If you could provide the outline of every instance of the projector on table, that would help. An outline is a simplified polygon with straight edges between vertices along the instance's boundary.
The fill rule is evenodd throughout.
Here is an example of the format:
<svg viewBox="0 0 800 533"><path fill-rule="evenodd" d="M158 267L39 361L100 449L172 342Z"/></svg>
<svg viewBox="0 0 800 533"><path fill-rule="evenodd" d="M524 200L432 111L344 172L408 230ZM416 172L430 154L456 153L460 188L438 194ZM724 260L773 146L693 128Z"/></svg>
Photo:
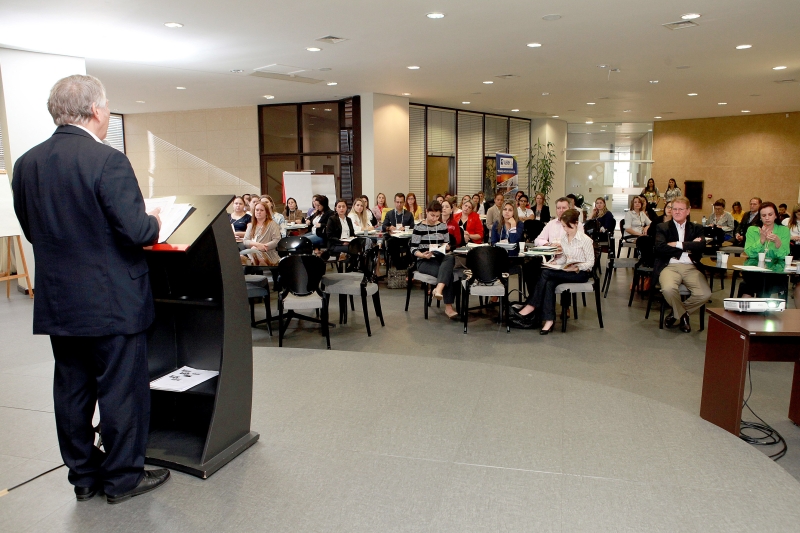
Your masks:
<svg viewBox="0 0 800 533"><path fill-rule="evenodd" d="M778 298L724 298L724 309L728 311L742 312L759 313L775 311L785 311L785 300Z"/></svg>

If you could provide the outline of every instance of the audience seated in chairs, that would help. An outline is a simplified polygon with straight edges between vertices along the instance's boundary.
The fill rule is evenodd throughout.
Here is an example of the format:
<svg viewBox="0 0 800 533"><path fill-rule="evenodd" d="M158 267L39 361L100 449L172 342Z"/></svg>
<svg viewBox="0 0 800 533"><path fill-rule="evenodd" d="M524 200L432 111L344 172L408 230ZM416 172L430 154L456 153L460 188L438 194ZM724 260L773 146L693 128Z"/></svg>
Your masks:
<svg viewBox="0 0 800 533"><path fill-rule="evenodd" d="M518 211L515 207L513 201L506 201L503 206L502 211L502 219L495 222L491 229L491 243L494 247L497 243L510 244L517 244L524 241L524 225L517 217ZM508 250L508 256L517 256L519 253L519 246L513 250Z"/></svg>
<svg viewBox="0 0 800 533"><path fill-rule="evenodd" d="M248 265L258 265L273 266L277 264L280 258L275 250L281 238L279 226L271 219L269 208L264 203L260 202L255 205L254 212L255 220L248 225L243 240L243 246L254 250L253 254L242 256L242 263Z"/></svg>
<svg viewBox="0 0 800 533"><path fill-rule="evenodd" d="M543 324L540 334L545 335L551 331L555 320L556 288L560 283L582 283L588 281L595 263L595 253L593 240L580 231L579 221L580 215L578 211L570 209L562 212L559 218L563 233L559 242L560 250L550 264L560 267L557 269L543 268L533 292L522 309L513 311L515 316L512 321L517 327L528 328L533 327L535 316L534 311L539 310ZM560 199L556 206L558 211Z"/></svg>
<svg viewBox="0 0 800 533"><path fill-rule="evenodd" d="M298 208L296 200L291 197L287 199L285 208L284 213L284 219L287 224L301 224L305 223L305 216L303 212Z"/></svg>
<svg viewBox="0 0 800 533"><path fill-rule="evenodd" d="M363 198L360 197L354 200L354 201L348 217L352 222L353 228L356 233L370 231L374 229L374 225L370 221L370 215L372 215L367 206Z"/></svg>
<svg viewBox="0 0 800 533"><path fill-rule="evenodd" d="M529 200L528 196L524 194L519 195L517 202L517 214L520 221L535 220L535 216L533 210L528 206Z"/></svg>
<svg viewBox="0 0 800 533"><path fill-rule="evenodd" d="M750 200L749 205L750 211L742 216L741 221L734 232L733 241L734 245L744 247L747 233L749 226L761 226L761 221L759 213L759 209L761 204L761 199L757 197L754 197Z"/></svg>
<svg viewBox="0 0 800 533"><path fill-rule="evenodd" d="M463 237L463 233L460 227L459 227L457 218L453 214L453 207L451 202L445 199L441 203L441 221L446 224L450 240L449 242L452 250L453 249L461 247L464 242Z"/></svg>
<svg viewBox="0 0 800 533"><path fill-rule="evenodd" d="M757 262L760 254L765 253L765 262L763 266L768 269L782 271L784 270L784 258L789 254L791 237L789 228L777 223L777 209L774 203L768 201L760 204L759 211L761 222L761 227L752 225L748 228L745 243L745 253L748 257L750 262ZM751 297L755 296L768 297L774 293L784 293L787 280L784 276L766 276L753 272L742 272L742 282L739 287L739 297ZM774 282L770 285L765 285L769 281Z"/></svg>
<svg viewBox="0 0 800 533"><path fill-rule="evenodd" d="M492 205L486 208L486 217L485 221L487 227L491 228L497 220L501 219L502 215L501 211L504 200L504 196L501 192L494 195L494 201Z"/></svg>
<svg viewBox="0 0 800 533"><path fill-rule="evenodd" d="M339 254L347 254L350 239L355 238L355 231L352 220L347 214L347 201L339 199L336 204L336 214L328 218L326 229L327 251L335 257Z"/></svg>
<svg viewBox="0 0 800 533"><path fill-rule="evenodd" d="M326 247L326 235L327 223L329 218L335 214L329 207L329 201L326 195L317 195L315 198L316 209L307 218L310 231L304 236L311 240L316 250Z"/></svg>
<svg viewBox="0 0 800 533"><path fill-rule="evenodd" d="M702 272L698 267L705 245L703 228L698 224L687 221L690 211L689 199L680 197L672 201L672 221L660 224L656 229L654 278L658 279L664 299L671 308L671 312L665 319L665 324L670 328L680 321L680 330L687 333L691 331L689 315L704 305L712 294ZM681 300L680 288L682 284L692 293L685 302Z"/></svg>
<svg viewBox="0 0 800 533"><path fill-rule="evenodd" d="M455 297L455 288L453 278L454 256L444 254L449 248L449 235L447 225L439 220L442 209L441 204L434 201L429 204L426 211L426 218L419 224L414 227L414 232L411 238L410 249L412 254L417 260L416 269L421 273L437 277L437 284L433 289L432 296L438 300L444 300L445 306L445 314L450 318L456 318L458 314L453 308ZM437 252L431 251L431 245L437 246ZM444 250L438 249L439 246L444 246Z"/></svg>
<svg viewBox="0 0 800 533"><path fill-rule="evenodd" d="M245 211L246 207L247 207L242 197L235 197L233 201L233 213L229 214L229 222L231 223L235 236L240 239L244 237L248 225L252 220L252 216Z"/></svg>
<svg viewBox="0 0 800 533"><path fill-rule="evenodd" d="M629 240L631 236L635 238L647 234L647 227L652 223L645 212L646 205L641 197L637 196L632 199L630 206L630 210L625 214L625 237Z"/></svg>

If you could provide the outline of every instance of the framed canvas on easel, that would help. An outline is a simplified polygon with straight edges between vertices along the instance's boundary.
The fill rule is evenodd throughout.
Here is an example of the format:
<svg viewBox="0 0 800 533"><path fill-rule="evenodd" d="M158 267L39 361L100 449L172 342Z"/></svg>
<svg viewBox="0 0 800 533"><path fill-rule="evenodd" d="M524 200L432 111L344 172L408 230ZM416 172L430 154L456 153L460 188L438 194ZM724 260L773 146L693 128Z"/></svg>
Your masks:
<svg viewBox="0 0 800 533"><path fill-rule="evenodd" d="M11 187L7 179L1 179L0 184L0 239L6 241L2 244L6 250L6 264L0 266L0 282L6 281L6 288L7 298L10 298L10 286L12 280L24 278L26 281L30 298L34 297L33 286L29 276L21 239L22 232L14 211ZM11 245L16 238L18 255L17 274L12 274ZM3 173L2 177L7 178Z"/></svg>

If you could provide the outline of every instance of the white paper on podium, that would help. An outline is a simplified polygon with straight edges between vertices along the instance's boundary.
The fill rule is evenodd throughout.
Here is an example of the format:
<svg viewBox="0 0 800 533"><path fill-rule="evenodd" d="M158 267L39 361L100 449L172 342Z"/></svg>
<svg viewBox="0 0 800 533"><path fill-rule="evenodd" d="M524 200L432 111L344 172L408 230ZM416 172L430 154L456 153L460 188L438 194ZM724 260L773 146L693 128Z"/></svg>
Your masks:
<svg viewBox="0 0 800 533"><path fill-rule="evenodd" d="M187 366L182 367L150 383L150 388L156 390L179 392L183 392L204 382L218 375L219 371L212 371L195 369Z"/></svg>
<svg viewBox="0 0 800 533"><path fill-rule="evenodd" d="M192 206L191 204L175 204L176 196L170 196L164 197L144 199L146 211L150 212L157 207L161 209L159 216L161 220L161 225L158 242L162 243L166 241L178 227L184 219Z"/></svg>

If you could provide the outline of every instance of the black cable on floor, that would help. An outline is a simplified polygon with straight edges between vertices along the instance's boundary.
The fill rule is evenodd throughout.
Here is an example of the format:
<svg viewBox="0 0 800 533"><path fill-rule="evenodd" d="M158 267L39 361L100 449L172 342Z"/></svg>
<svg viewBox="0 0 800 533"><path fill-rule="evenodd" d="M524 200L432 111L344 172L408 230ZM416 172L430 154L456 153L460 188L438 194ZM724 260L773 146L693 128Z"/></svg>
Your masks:
<svg viewBox="0 0 800 533"><path fill-rule="evenodd" d="M60 468L66 465L62 463L62 464L58 466L44 472L17 485L8 489L4 489L0 490L0 497L7 495L10 492L26 484L39 478Z"/></svg>
<svg viewBox="0 0 800 533"><path fill-rule="evenodd" d="M750 363L748 360L748 367L749 389L747 397L744 401L743 405L761 422L759 423L741 420L739 438L752 445L769 446L782 444L782 448L774 454L767 456L775 461L783 457L787 451L787 445L785 440L779 432L770 426L760 417L756 414L748 404L752 391L752 376L750 367ZM747 435L744 431L749 430L758 432L760 435L755 436Z"/></svg>

